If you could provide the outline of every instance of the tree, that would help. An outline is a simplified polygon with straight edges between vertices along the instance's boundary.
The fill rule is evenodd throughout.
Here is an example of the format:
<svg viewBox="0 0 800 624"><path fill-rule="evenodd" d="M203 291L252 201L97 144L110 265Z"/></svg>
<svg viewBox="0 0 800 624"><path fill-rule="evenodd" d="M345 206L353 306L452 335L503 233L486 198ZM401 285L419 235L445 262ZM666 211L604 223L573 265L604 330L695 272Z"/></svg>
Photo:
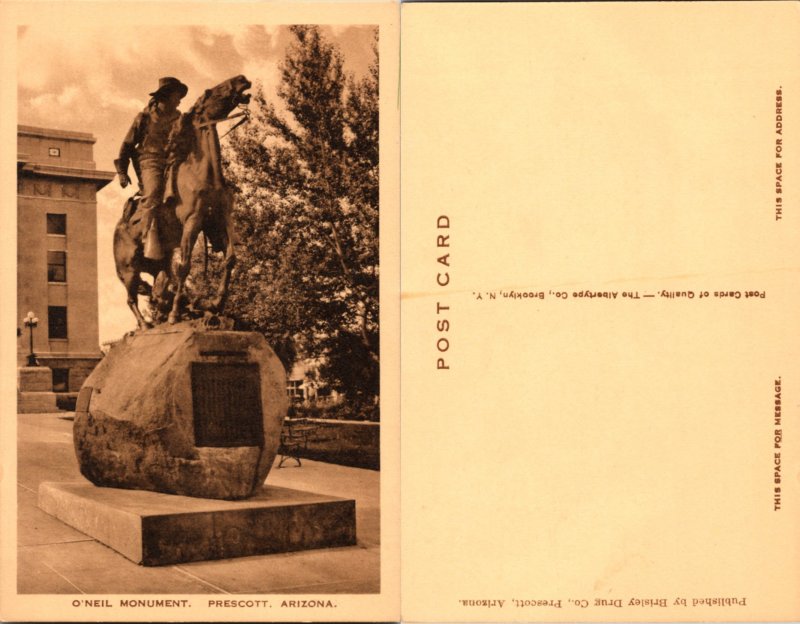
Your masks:
<svg viewBox="0 0 800 624"><path fill-rule="evenodd" d="M379 249L378 76L377 35L373 46L374 58L367 75L359 80L344 75L342 54L315 26L291 26L294 39L281 66L281 81L278 91L283 111L267 100L260 86L254 91L252 120L246 131L235 133L226 150L229 180L239 189L235 216L241 237L237 252L239 263L232 285L228 311L243 327L264 332L289 369L297 354L319 360L321 378L361 409L375 405L379 394Z"/></svg>

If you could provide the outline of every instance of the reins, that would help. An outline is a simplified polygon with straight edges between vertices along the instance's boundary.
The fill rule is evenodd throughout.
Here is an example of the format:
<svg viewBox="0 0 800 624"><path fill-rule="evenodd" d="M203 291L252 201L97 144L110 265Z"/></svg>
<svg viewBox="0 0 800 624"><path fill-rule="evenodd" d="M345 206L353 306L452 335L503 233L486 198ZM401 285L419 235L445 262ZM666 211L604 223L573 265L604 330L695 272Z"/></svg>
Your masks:
<svg viewBox="0 0 800 624"><path fill-rule="evenodd" d="M211 126L240 117L243 118L235 124L219 138L224 138L225 136L250 119L250 111L246 107L240 112L221 119L211 120L198 124L197 127L202 128Z"/></svg>

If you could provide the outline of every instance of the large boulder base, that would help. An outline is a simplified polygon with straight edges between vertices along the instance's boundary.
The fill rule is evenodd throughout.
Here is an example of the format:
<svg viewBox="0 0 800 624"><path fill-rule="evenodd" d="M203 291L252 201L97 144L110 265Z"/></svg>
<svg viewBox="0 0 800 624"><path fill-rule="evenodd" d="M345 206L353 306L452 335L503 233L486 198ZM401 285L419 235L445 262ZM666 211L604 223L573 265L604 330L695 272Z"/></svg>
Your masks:
<svg viewBox="0 0 800 624"><path fill-rule="evenodd" d="M132 333L115 345L87 379L79 396L74 425L74 443L82 475L98 486L148 490L203 498L240 499L252 495L263 483L273 463L279 444L281 427L288 405L285 370L261 334L253 332L217 331L205 329L201 324L191 322Z"/></svg>

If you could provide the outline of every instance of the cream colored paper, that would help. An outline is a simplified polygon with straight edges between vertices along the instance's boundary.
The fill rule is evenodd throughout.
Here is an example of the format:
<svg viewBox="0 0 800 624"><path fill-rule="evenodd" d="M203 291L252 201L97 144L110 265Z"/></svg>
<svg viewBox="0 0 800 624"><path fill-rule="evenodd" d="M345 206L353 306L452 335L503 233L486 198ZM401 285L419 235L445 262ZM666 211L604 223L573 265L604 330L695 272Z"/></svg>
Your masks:
<svg viewBox="0 0 800 624"><path fill-rule="evenodd" d="M0 63L2 67L0 131L3 141L1 169L2 214L5 222L0 234L4 281L3 328L0 388L3 453L0 489L2 520L0 527L0 619L22 621L262 621L391 620L399 618L399 308L399 116L397 90L399 70L399 6L389 3L326 4L177 2L106 3L92 2L47 3L33 2L1 2L0 7ZM381 166L381 372L380 593L348 594L238 594L224 597L212 586L207 594L182 595L166 585L162 594L119 595L106 592L92 594L17 594L17 551L16 476L17 468L16 369L16 345L12 336L16 306L16 127L23 111L16 110L18 75L37 75L44 67L59 67L52 49L41 49L41 59L32 58L23 66L17 53L18 27L32 24L47 30L53 42L74 41L81 33L98 27L120 30L138 25L143 33L149 28L201 26L231 30L246 25L320 24L335 28L351 25L374 25L379 28ZM187 600L188 606L162 608L126 607L121 600ZM71 127L67 108L75 103L66 98L64 116L53 119L47 126L98 133L102 128ZM93 44L76 42L78 52L86 51L86 75L91 77ZM109 232L98 232L107 245L99 250L99 262L111 262ZM309 570L303 579L331 580L327 572ZM97 158L101 148L94 146L98 169L109 170L112 163ZM118 289L119 303L124 304L124 289L112 280L107 289ZM274 574L267 556L259 561L266 574ZM211 606L211 599L231 600L227 606ZM82 105L102 107L103 101L89 100ZM209 86L215 85L213 67L209 68ZM113 313L101 305L101 317ZM122 202L115 202L113 210L119 210ZM186 39L176 37L175 46ZM128 40L121 46L130 51ZM219 75L219 81L231 76Z"/></svg>
<svg viewBox="0 0 800 624"><path fill-rule="evenodd" d="M413 4L402 7L402 582L403 618L409 621L797 620L800 615L800 535L798 450L800 191L800 14L797 3L708 3ZM780 380L781 424L775 424L776 380ZM781 484L775 484L775 454L780 452ZM776 198L781 198L782 218L776 221ZM576 296L587 291L618 298ZM774 510L777 486L782 508Z"/></svg>

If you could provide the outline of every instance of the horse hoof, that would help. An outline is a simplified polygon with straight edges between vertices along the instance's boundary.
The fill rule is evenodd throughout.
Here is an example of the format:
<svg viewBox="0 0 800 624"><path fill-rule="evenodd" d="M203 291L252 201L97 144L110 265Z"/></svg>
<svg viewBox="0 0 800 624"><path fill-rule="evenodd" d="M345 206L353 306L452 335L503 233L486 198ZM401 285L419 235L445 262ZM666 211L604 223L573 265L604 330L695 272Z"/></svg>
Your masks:
<svg viewBox="0 0 800 624"><path fill-rule="evenodd" d="M168 320L169 324L173 324L173 325L177 323L179 319L178 320L178 315L174 314L171 313L168 318Z"/></svg>

